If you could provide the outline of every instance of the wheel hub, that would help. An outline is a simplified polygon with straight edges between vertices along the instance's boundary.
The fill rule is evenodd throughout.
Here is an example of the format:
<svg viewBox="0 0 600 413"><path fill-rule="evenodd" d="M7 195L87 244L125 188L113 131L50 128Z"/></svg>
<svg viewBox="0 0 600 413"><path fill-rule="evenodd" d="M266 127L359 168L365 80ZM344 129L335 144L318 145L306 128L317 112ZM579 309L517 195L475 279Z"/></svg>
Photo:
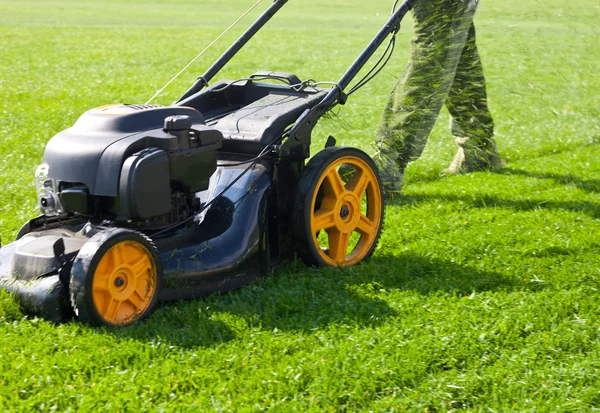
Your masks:
<svg viewBox="0 0 600 413"><path fill-rule="evenodd" d="M335 220L337 229L343 233L350 233L355 230L357 224L360 217L360 204L358 199L351 193L347 193L338 200L336 209L339 211Z"/></svg>
<svg viewBox="0 0 600 413"><path fill-rule="evenodd" d="M346 220L350 214L350 210L347 205L344 204L341 208L340 213L340 217L344 220Z"/></svg>
<svg viewBox="0 0 600 413"><path fill-rule="evenodd" d="M130 295L134 293L136 276L129 267L124 265L116 269L111 283L112 285L109 290L113 298L120 301L129 299Z"/></svg>

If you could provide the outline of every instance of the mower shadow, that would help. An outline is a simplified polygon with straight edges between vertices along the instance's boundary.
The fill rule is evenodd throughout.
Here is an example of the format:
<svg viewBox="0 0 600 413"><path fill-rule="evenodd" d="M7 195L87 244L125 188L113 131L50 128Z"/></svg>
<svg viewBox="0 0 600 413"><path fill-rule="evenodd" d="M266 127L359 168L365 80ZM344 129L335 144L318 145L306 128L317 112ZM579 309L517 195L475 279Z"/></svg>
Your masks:
<svg viewBox="0 0 600 413"><path fill-rule="evenodd" d="M104 328L101 333L107 333L125 340L133 339L140 342L157 346L161 345L174 346L185 348L210 347L235 339L235 333L226 323L211 318L211 312L203 311L200 302L189 301L159 305L147 320L135 323L125 328Z"/></svg>
<svg viewBox="0 0 600 413"><path fill-rule="evenodd" d="M398 310L391 307L385 299L387 294L399 292L416 293L424 297L440 293L468 295L475 291L538 291L546 287L540 283L525 283L494 272L483 271L442 260L409 254L398 256L375 256L366 264L343 269L327 268L317 269L304 267L299 262L285 266L266 279L227 294L218 294L192 301L164 304L158 307L149 320L124 329L111 329L103 330L120 338L137 340L147 343L158 343L185 348L211 347L234 340L246 328L257 328L266 331L297 331L309 334L332 325L348 325L354 328L376 326L388 319L401 316ZM432 194L405 194L389 203L400 206L439 200L464 203L476 208L498 207L523 211L546 209L569 210L600 218L600 204L583 201L550 201L540 198L517 200L477 193L466 196L453 194L436 193ZM518 175L542 179L551 179L562 184L573 184L588 192L599 193L599 180L584 180L571 175L532 172L507 168L499 173L506 175Z"/></svg>
<svg viewBox="0 0 600 413"><path fill-rule="evenodd" d="M516 290L530 289L529 285L509 279L495 272L487 272L441 260L407 254L398 257L388 256L374 257L369 263L342 269L330 268L316 269L294 264L288 265L266 279L236 291L192 301L164 304L146 321L130 328L108 331L120 337L148 342L157 342L185 348L210 347L235 339L239 330L257 328L266 331L297 331L309 334L332 325L347 325L353 328L377 326L390 318L399 317L400 313L384 299L389 294L401 291L412 292L424 296L441 292L460 295L470 295L473 291Z"/></svg>

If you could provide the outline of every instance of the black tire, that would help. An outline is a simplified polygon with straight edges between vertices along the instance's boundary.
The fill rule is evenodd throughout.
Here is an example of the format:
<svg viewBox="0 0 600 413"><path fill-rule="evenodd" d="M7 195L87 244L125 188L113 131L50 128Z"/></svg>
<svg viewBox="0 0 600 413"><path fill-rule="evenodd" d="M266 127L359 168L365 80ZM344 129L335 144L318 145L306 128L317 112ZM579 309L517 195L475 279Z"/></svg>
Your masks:
<svg viewBox="0 0 600 413"><path fill-rule="evenodd" d="M356 264L370 258L378 243L384 219L384 204L383 189L377 167L372 159L364 152L356 148L344 147L330 147L319 152L309 161L300 179L295 198L292 227L296 238L298 254L307 265L322 266L343 266ZM323 230L327 235L327 248L320 239ZM319 229L323 221L328 228Z"/></svg>
<svg viewBox="0 0 600 413"><path fill-rule="evenodd" d="M140 233L120 228L110 228L96 234L89 239L78 254L73 264L69 285L70 301L76 315L82 322L97 326L126 326L143 319L151 313L156 304L162 278L162 268L157 250L151 240Z"/></svg>

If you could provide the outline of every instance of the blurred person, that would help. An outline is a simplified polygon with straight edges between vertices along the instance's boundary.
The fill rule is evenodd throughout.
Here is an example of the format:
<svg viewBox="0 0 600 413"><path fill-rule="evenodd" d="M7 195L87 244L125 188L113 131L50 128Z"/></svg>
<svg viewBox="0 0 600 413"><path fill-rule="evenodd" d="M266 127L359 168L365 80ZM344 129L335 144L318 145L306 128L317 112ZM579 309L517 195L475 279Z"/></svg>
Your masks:
<svg viewBox="0 0 600 413"><path fill-rule="evenodd" d="M451 174L465 173L481 170L497 170L503 166L493 137L494 129L493 120L488 108L485 79L476 44L476 35L473 20L479 0L416 0L413 9L414 28L415 36L413 40L411 59L393 90L385 108L377 131L375 159L379 167L386 194L393 196L401 190L406 166L421 156L428 138L443 105L445 104L451 116L451 129L459 148L446 173Z"/></svg>

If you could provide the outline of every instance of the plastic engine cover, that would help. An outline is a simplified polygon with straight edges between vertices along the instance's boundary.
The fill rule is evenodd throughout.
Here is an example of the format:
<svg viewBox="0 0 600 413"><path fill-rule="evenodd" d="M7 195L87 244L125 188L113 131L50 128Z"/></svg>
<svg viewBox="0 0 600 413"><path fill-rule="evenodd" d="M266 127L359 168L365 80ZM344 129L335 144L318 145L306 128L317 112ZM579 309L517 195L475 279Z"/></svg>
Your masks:
<svg viewBox="0 0 600 413"><path fill-rule="evenodd" d="M122 168L119 188L120 198L120 215L126 219L147 219L169 213L171 208L171 195L169 165L169 160L166 152L156 148L149 148L133 155L126 160Z"/></svg>

